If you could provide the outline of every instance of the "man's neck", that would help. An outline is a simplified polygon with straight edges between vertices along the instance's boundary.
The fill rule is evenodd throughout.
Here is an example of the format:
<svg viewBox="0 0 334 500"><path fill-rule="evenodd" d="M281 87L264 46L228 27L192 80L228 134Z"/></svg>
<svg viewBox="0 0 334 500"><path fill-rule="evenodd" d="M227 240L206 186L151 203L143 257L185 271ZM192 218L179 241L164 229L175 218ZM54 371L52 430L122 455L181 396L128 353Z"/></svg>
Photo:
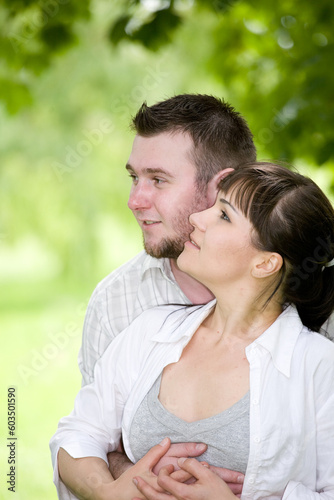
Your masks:
<svg viewBox="0 0 334 500"><path fill-rule="evenodd" d="M172 272L177 283L182 291L190 301L194 304L205 304L214 298L213 294L201 283L179 269L175 260L170 258L170 263Z"/></svg>

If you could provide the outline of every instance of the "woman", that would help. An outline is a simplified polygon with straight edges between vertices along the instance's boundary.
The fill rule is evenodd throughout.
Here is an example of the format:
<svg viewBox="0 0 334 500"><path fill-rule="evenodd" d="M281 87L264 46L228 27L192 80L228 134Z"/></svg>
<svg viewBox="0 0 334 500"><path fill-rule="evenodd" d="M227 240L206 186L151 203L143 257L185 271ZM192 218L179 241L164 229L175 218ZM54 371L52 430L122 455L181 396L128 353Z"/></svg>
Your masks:
<svg viewBox="0 0 334 500"><path fill-rule="evenodd" d="M217 299L206 305L192 307L168 306L147 310L113 342L96 368L94 384L83 388L77 397L74 412L62 420L51 443L55 464L55 480L58 481L58 469L63 482L81 498L101 499L106 498L128 499L143 494L144 498L159 500L175 498L232 500L236 498L223 480L195 460L180 461L181 471L175 472L168 466L160 471L157 478L152 473L141 478L141 457L166 434L174 441L197 440L209 444L204 459L210 463L246 473L242 497L254 500L258 498L328 500L334 498L334 344L317 333L334 309L334 211L329 201L311 180L274 164L251 164L237 170L221 181L217 202L213 207L190 217L194 230L178 260L179 267L207 286ZM107 453L117 448L122 433L126 454L137 464L114 482L105 463ZM182 483L191 474L197 481L189 485ZM161 453L169 445L162 442Z"/></svg>

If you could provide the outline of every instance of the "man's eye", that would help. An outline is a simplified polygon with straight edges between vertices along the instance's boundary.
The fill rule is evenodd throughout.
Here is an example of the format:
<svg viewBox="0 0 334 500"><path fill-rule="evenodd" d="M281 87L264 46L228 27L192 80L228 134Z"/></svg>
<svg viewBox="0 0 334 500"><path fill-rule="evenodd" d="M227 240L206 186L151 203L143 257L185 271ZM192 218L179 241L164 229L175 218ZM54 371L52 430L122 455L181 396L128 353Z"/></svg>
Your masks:
<svg viewBox="0 0 334 500"><path fill-rule="evenodd" d="M156 184L161 184L165 182L164 179L159 178L155 178L153 179Z"/></svg>
<svg viewBox="0 0 334 500"><path fill-rule="evenodd" d="M132 180L133 184L134 183L138 182L138 177L134 174L129 174L129 176Z"/></svg>
<svg viewBox="0 0 334 500"><path fill-rule="evenodd" d="M230 222L230 220L228 216L224 210L221 210L221 219L225 220L229 222Z"/></svg>

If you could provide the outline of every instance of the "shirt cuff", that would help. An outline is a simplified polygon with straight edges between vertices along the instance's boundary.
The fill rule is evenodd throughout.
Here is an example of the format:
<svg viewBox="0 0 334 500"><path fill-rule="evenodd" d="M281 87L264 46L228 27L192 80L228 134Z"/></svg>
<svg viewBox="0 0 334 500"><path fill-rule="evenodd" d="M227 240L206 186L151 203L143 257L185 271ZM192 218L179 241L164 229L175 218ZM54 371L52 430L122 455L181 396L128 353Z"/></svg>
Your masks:
<svg viewBox="0 0 334 500"><path fill-rule="evenodd" d="M58 453L60 448L62 448L73 458L96 457L100 458L105 461L108 466L107 451L113 451L111 445L109 450L103 451L96 441L92 440L81 434L77 436L73 433L71 433L71 439L64 442L60 439L58 443L53 442L52 447L52 459L54 470L53 481L57 489L58 497L61 500L72 500L78 498L70 492L70 491L60 479L58 468Z"/></svg>

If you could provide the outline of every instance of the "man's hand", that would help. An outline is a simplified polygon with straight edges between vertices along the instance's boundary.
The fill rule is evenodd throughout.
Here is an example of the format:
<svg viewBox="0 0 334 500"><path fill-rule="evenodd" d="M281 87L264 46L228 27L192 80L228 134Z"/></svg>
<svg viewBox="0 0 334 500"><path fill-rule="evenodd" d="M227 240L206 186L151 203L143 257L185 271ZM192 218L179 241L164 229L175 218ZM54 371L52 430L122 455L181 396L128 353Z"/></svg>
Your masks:
<svg viewBox="0 0 334 500"><path fill-rule="evenodd" d="M146 500L179 500L183 499L192 500L236 500L237 498L223 480L216 474L210 470L207 464L201 463L194 459L187 459L183 458L179 460L179 465L182 470L193 476L196 480L194 484L186 484L178 481L173 478L173 470L172 466L167 466L162 469L159 474L157 484L161 489L159 490L152 485L148 484L145 478L136 476L133 481ZM138 500L144 498L136 496L133 500Z"/></svg>
<svg viewBox="0 0 334 500"><path fill-rule="evenodd" d="M158 476L153 471L153 469L157 463L167 452L170 446L170 438L165 438L161 443L151 448L151 449L146 455L114 481L112 490L110 489L110 494L109 498L116 498L119 500L128 500L136 496L138 497L138 490L133 482L133 478L140 475L148 486L157 492L162 493L164 492L157 482ZM186 481L190 476L188 472L180 469L179 471L175 472L177 481L180 482ZM104 496L100 498L108 498L108 496ZM169 467L173 470L173 465ZM141 499L145 498L144 495Z"/></svg>
<svg viewBox="0 0 334 500"><path fill-rule="evenodd" d="M200 443L175 443L177 444L172 444L167 452L159 461L153 469L153 472L158 475L160 470L167 465L174 465L174 471L179 470L178 459L184 457L190 458L199 456L207 450L207 445ZM235 495L240 495L243 487L244 478L244 474L239 472L213 466L210 466L210 470L212 471L225 481L228 486ZM187 481L188 484L194 482L194 478Z"/></svg>
<svg viewBox="0 0 334 500"><path fill-rule="evenodd" d="M235 495L241 495L242 490L244 481L244 474L234 471L227 469L217 467L209 465L210 471L212 471L225 481L228 486Z"/></svg>
<svg viewBox="0 0 334 500"><path fill-rule="evenodd" d="M202 443L173 443L170 447L165 455L158 462L153 469L153 471L157 476L161 469L167 465L173 465L175 470L179 470L178 459L182 457L197 457L204 453L207 449L207 445Z"/></svg>
<svg viewBox="0 0 334 500"><path fill-rule="evenodd" d="M200 443L176 443L170 445L166 452L152 469L153 474L158 475L160 470L167 465L173 465L175 471L179 470L178 459L182 457L187 457L187 458L200 456L207 448L207 445ZM226 469L213 466L210 466L210 470L217 474L220 478L224 480L231 490L236 495L240 495L243 487L244 477L242 473ZM115 479L119 478L126 471L133 466L133 463L129 460L125 454L118 452L115 452L108 454L109 468L112 475ZM189 484L194 481L194 478L186 480L184 476L180 479L175 473L171 476L181 481Z"/></svg>
<svg viewBox="0 0 334 500"><path fill-rule="evenodd" d="M180 457L195 457L199 456L207 449L207 445L200 443L177 443L171 445L167 452L159 461L153 469L153 472L157 475L162 467L171 464L174 466L175 470L179 469L177 462ZM114 479L118 478L131 467L134 465L123 452L117 451L108 454L109 470Z"/></svg>

